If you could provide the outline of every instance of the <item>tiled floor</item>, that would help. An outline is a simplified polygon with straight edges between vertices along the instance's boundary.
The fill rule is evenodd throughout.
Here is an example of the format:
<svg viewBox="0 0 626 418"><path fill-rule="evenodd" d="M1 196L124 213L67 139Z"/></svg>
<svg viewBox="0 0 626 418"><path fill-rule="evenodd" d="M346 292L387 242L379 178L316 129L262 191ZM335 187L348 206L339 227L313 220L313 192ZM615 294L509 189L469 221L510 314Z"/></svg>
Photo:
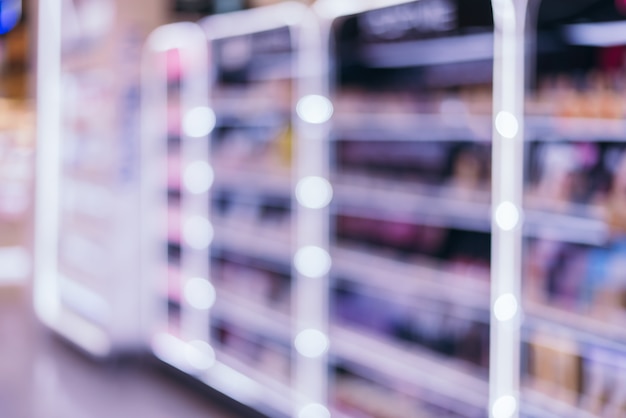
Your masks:
<svg viewBox="0 0 626 418"><path fill-rule="evenodd" d="M215 403L200 391L191 390L147 361L113 364L103 364L88 359L54 337L37 323L28 307L26 293L20 290L7 291L0 288L0 418L132 418L239 418L240 414L228 410L227 406Z"/></svg>

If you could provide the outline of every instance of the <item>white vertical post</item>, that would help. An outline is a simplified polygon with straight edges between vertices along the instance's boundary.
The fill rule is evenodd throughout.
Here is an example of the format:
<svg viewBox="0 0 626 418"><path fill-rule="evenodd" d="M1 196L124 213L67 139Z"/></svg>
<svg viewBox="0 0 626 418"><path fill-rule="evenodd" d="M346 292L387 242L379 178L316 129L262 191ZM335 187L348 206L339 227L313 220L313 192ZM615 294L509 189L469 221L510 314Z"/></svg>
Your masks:
<svg viewBox="0 0 626 418"><path fill-rule="evenodd" d="M328 299L329 280L328 275L331 262L329 251L329 205L333 194L329 179L329 156L328 145L329 123L333 110L328 94L328 57L325 36L321 34L319 24L312 14L308 15L297 28L295 77L297 81L294 115L296 146L294 177L295 238L294 271L295 334L296 360L295 384L298 395L294 407L294 417L330 417L327 403L328 381L328 347L330 343L328 321L329 304Z"/></svg>
<svg viewBox="0 0 626 418"><path fill-rule="evenodd" d="M489 417L494 418L515 418L519 416L519 398L521 302L521 262L523 214L522 210L524 145L523 116L525 81L525 23L527 0L492 0L495 30L494 53L493 108L492 184L492 216L491 311L490 387Z"/></svg>
<svg viewBox="0 0 626 418"><path fill-rule="evenodd" d="M40 0L38 9L37 90L37 164L35 216L34 264L35 268L34 283L34 303L37 314L42 321L50 326L54 325L59 309L57 271L59 177L61 114L60 108L61 96L60 86L61 80L61 2L57 0Z"/></svg>

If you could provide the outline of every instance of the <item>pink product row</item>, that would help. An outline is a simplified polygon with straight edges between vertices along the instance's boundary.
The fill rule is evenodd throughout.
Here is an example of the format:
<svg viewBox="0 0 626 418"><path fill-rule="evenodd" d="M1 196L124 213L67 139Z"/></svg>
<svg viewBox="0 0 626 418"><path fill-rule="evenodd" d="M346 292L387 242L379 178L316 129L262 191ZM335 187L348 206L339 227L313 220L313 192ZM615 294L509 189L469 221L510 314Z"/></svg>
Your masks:
<svg viewBox="0 0 626 418"><path fill-rule="evenodd" d="M170 243L176 244L180 246L182 238L182 216L180 207L169 204L167 210L167 241Z"/></svg>

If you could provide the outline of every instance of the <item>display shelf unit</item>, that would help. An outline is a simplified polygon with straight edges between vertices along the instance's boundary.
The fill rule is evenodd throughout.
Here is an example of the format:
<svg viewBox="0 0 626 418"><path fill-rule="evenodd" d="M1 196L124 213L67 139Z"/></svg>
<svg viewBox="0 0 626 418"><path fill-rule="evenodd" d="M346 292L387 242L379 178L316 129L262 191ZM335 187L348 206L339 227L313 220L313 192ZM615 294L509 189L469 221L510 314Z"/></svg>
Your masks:
<svg viewBox="0 0 626 418"><path fill-rule="evenodd" d="M310 327L320 328L316 315L301 302L304 284L302 278L292 265L298 244L309 237L299 229L301 212L293 192L300 178L301 155L307 146L302 124L294 113L298 100L315 87L310 84L304 87L306 77L300 73L301 62L307 60L311 46L307 42L315 35L316 27L309 9L294 3L285 4L234 14L224 18L210 17L201 23L206 32L214 64L211 71L212 89L210 94L218 122L212 136L212 159L217 181L213 199L216 206L221 208L221 231L216 229L214 248L268 262L274 266L248 263L249 271L239 274L244 286L253 287L261 279L264 284L260 304L249 311L256 319L240 317L238 325L243 337L261 344L263 355L252 357L241 357L241 363L259 370L258 379L264 379L265 375L278 374L287 389L285 403L272 405L270 398L263 401L280 416L293 416L308 405L325 402L321 397L325 364L322 360L303 359L295 343L298 333ZM253 297L249 292L233 294L239 311ZM309 155L313 161L319 161L319 154ZM274 270L281 270L280 278L272 274ZM220 256L213 251L211 257Z"/></svg>
<svg viewBox="0 0 626 418"><path fill-rule="evenodd" d="M465 9L462 2L362 2L334 7L331 2L320 2L316 7L325 24L331 46L330 96L336 109L330 122L330 179L334 189L331 213L330 360L351 373L370 376L378 385L367 396L401 393L402 384L409 386L412 400L400 414L404 416L485 416L489 395L486 362L489 326L490 189L493 29L490 2L478 4L474 10ZM455 48L458 41L473 45L469 54L435 54L430 47ZM342 375L330 372L331 399L338 399L334 391L341 390ZM375 414L365 400L360 407L356 401L349 414ZM472 355L457 350L455 344L476 347ZM462 68L473 68L473 80L460 76ZM464 239L474 244L469 253L461 247ZM458 309L463 320L447 315ZM380 416L394 416L381 407ZM429 392L437 395L421 398L419 393ZM457 64L459 73L455 77L452 67ZM431 13L428 23L419 19Z"/></svg>
<svg viewBox="0 0 626 418"><path fill-rule="evenodd" d="M169 170L182 186L174 191L156 163L146 177L146 200L159 206L146 226L147 244L153 249L145 261L151 282L168 283L167 273L149 267L157 262L174 259L176 290L157 290L157 315L152 328L152 348L157 357L231 397L268 416L295 416L303 409L325 408L325 358L305 357L298 351L312 330L314 338L324 330L323 305L308 303L323 300L324 282L305 278L292 264L298 246L313 245L325 237L299 229L303 216L316 223L325 222L324 210L299 207L294 190L307 194L307 187L297 187L301 178L321 174L325 153L320 152L316 124L303 120L295 112L297 102L319 91L318 80L322 80L316 57L322 53L318 28L309 9L293 2L254 10L209 17L199 23L202 41L196 43L198 28L190 24L169 25L153 33L152 57L174 50L201 65L192 67L181 60L181 75L173 101L163 89L171 85L163 75L146 79L145 89L161 96L147 99L147 119L173 120L166 114L173 111L183 134L174 148L180 155L172 157L172 134L165 125L146 130L145 145L156 161L167 160ZM196 105L205 110L195 122L206 128L201 136L185 135L185 120ZM188 185L187 167L201 162L206 171ZM200 217L208 227L203 232L184 227L189 217ZM154 73L154 57L145 66L147 74ZM206 185L194 193L194 185L204 178ZM302 72L304 60L311 75ZM206 245L194 247L194 238ZM191 355L179 355L183 346ZM175 246L168 256L164 248ZM172 229L171 216L177 218ZM205 124L207 114L212 122Z"/></svg>
<svg viewBox="0 0 626 418"><path fill-rule="evenodd" d="M139 221L139 114L139 62L142 43L149 31L163 23L162 9L151 6L147 12L142 1L130 3L112 0L101 2L41 1L38 8L37 125L37 172L34 251L34 304L37 315L44 324L93 356L100 357L141 350L143 340L139 298L142 293L138 257L140 245L136 228ZM98 18L98 25L92 25L94 13Z"/></svg>
<svg viewBox="0 0 626 418"><path fill-rule="evenodd" d="M611 390L609 382L620 382L624 358L619 274L620 199L607 199L613 183L621 185L624 122L614 113L619 101L603 89L578 92L566 78L543 83L545 50L538 49L537 88L528 93L524 118L524 60L530 58L526 43L526 1L467 3L449 0L320 1L311 9L289 4L207 18L201 22L205 63L182 77L209 82L195 106L205 107L206 136L179 139L180 156L164 159L179 180L171 182L154 171L147 177L159 179L147 189L161 193L151 221L160 232L146 242L159 248L151 257L171 261L169 277L175 288L162 285L152 350L163 360L268 416L394 416L392 410L377 409L375 399L393 399L403 416L500 417L590 417L620 411L621 391ZM195 161L206 163L202 193L190 193L185 167ZM151 158L161 162L172 147L163 127ZM593 101L593 91L603 97L605 115L583 105ZM559 32L541 19L538 39ZM185 227L188 218L203 218L204 232ZM164 264L150 274L167 284ZM193 83L182 81L175 91L182 98ZM167 212L177 220L169 231L164 220ZM561 108L573 97L579 101L579 108ZM184 121L191 108L182 107L177 118ZM188 49L184 40L165 49ZM608 83L598 75L584 83ZM171 93L161 93L163 109ZM167 321L180 325L175 333ZM600 280L580 279L583 273ZM194 249L194 238L205 244Z"/></svg>
<svg viewBox="0 0 626 418"><path fill-rule="evenodd" d="M399 381L416 389L416 393L425 388L459 402L459 406L465 404L466 410L456 411L462 416L473 409L475 416L482 416L486 402L487 384L484 379L477 378L471 369L464 364L442 363L438 358L419 350L412 351L392 341L386 341L346 327L334 326L331 329L331 337L334 343L334 355L350 363L356 370L366 374L384 375L393 387ZM414 373L405 373L408 366ZM369 350L363 350L364 345Z"/></svg>
<svg viewBox="0 0 626 418"><path fill-rule="evenodd" d="M554 14L555 1L545 0L536 4L529 16L529 33L537 51L529 51L532 75L526 102L525 134L526 142L525 195L526 229L532 231L524 241L524 322L522 377L527 387L521 397L555 416L593 417L622 415L626 407L621 391L623 385L618 377L624 357L623 334L619 324L624 313L620 300L623 286L617 272L623 239L620 204L616 192L621 184L624 134L622 88L622 45L626 44L626 38L618 32L607 32L606 27L621 26L626 16L622 7L613 1L597 1L583 11L573 7L564 15ZM552 48L541 47L548 41L554 43ZM615 53L615 63L608 58Z"/></svg>

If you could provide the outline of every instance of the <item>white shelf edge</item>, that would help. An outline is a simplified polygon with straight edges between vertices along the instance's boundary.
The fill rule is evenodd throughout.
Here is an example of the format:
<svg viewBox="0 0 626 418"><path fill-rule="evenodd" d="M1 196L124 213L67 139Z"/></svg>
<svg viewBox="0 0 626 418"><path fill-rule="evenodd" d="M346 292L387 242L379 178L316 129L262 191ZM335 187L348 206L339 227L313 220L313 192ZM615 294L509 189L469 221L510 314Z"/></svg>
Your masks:
<svg viewBox="0 0 626 418"><path fill-rule="evenodd" d="M291 175L288 168L284 171L271 171L255 170L238 167L228 167L218 164L215 168L216 173L213 188L223 188L242 189L242 191L253 190L257 193L266 192L275 193L289 197L291 192Z"/></svg>
<svg viewBox="0 0 626 418"><path fill-rule="evenodd" d="M213 244L227 250L231 250L244 253L250 256L262 258L269 258L278 261L285 261L289 266L291 262L292 249L288 240L282 239L273 239L251 229L228 226L218 223L214 223L215 236Z"/></svg>
<svg viewBox="0 0 626 418"><path fill-rule="evenodd" d="M550 115L529 115L525 117L526 131L526 137L531 142L548 142L556 140L559 141L564 139L564 135L568 136L566 139L570 141L601 142L601 141L610 142L623 141L626 133L626 123L623 119L601 118L567 117L562 117ZM540 134L544 134L541 140L533 138ZM593 135L597 135L598 139L594 139Z"/></svg>
<svg viewBox="0 0 626 418"><path fill-rule="evenodd" d="M169 344L165 347L159 347L153 344L153 351L159 360L190 376L239 402L258 410L277 410L288 416L291 412L291 403L294 395L292 389L273 378L223 352L219 349L213 348L216 355L216 361L209 369L204 371L193 369L185 359L185 351L186 343L173 334L165 333L168 337Z"/></svg>
<svg viewBox="0 0 626 418"><path fill-rule="evenodd" d="M617 325L607 323L599 319L591 318L583 314L570 313L564 310L543 305L539 303L532 303L526 302L525 307L525 324L522 326L527 329L549 332L552 336L564 335L579 342L592 343L622 352L626 352L626 329Z"/></svg>
<svg viewBox="0 0 626 418"><path fill-rule="evenodd" d="M336 277L338 273L345 273L349 276L357 275L360 277L340 277L355 282L386 289L402 298L413 295L428 296L442 298L466 307L488 311L490 304L488 279L483 282L454 273L440 271L435 268L406 263L387 259L383 257L335 246L330 250L333 257L333 269ZM393 289L389 289L389 281L383 278L395 275ZM462 281L467 287L460 286L458 281Z"/></svg>
<svg viewBox="0 0 626 418"><path fill-rule="evenodd" d="M491 231L490 214L490 205L486 202L476 202L460 198L453 198L441 196L430 196L414 192L393 190L387 187L348 185L344 183L334 185L335 193L335 202L340 205L344 204L348 208L364 206L368 209L362 209L358 212L371 211L372 216L390 217L398 213L409 215L426 215L430 217L425 219L425 223L429 223L439 218L447 218L443 224L485 232ZM439 188L442 193L453 192L454 188ZM351 211L349 209L339 208L338 213Z"/></svg>
<svg viewBox="0 0 626 418"><path fill-rule="evenodd" d="M273 311L269 308L246 300L242 297L238 296L231 292L218 288L216 303L211 311L218 315L222 316L226 319L244 327L254 327L257 331L283 339L288 342L291 338L291 325L289 320L289 316Z"/></svg>
<svg viewBox="0 0 626 418"><path fill-rule="evenodd" d="M277 379L262 372L258 369L247 364L220 349L215 347L216 357L220 362L238 372L250 378L258 385L263 388L263 400L274 398L274 402L268 402L270 406L280 410L285 413L291 414L291 403L295 395L292 388L288 385L281 382ZM280 406L276 405L280 402Z"/></svg>
<svg viewBox="0 0 626 418"><path fill-rule="evenodd" d="M530 209L525 212L525 229L524 236L529 237L552 239L581 244L600 245L604 243L608 237L608 228L602 220L596 217L590 216L586 217L535 209Z"/></svg>
<svg viewBox="0 0 626 418"><path fill-rule="evenodd" d="M362 364L365 368L374 369L385 374L392 375L408 384L429 389L479 408L486 407L488 395L488 384L486 380L459 369L458 365L451 365L455 360L438 359L432 358L415 353L420 349L415 349L411 352L399 346L395 346L378 338L371 337L343 326L332 326L331 331L331 344L330 353L339 357L347 358L352 362ZM411 373L406 372L411 369Z"/></svg>
<svg viewBox="0 0 626 418"><path fill-rule="evenodd" d="M424 223L436 223L437 219L446 219L441 224L476 231L491 232L491 208L489 203L434 195L422 192L417 187L415 193L408 190L391 190L391 181L389 187L380 186L349 185L344 178L335 185L335 202L346 205L337 209L337 213L383 219L401 216L406 217L417 214L428 216ZM528 207L525 211L525 237L548 238L581 244L600 245L605 242L608 236L608 228L603 220L594 215L580 216ZM429 188L441 194L453 194L454 188ZM379 181L384 185L384 180Z"/></svg>
<svg viewBox="0 0 626 418"><path fill-rule="evenodd" d="M521 401L521 410L537 416L537 411L542 418L599 418L595 415L568 404L553 397L526 387L522 388Z"/></svg>

